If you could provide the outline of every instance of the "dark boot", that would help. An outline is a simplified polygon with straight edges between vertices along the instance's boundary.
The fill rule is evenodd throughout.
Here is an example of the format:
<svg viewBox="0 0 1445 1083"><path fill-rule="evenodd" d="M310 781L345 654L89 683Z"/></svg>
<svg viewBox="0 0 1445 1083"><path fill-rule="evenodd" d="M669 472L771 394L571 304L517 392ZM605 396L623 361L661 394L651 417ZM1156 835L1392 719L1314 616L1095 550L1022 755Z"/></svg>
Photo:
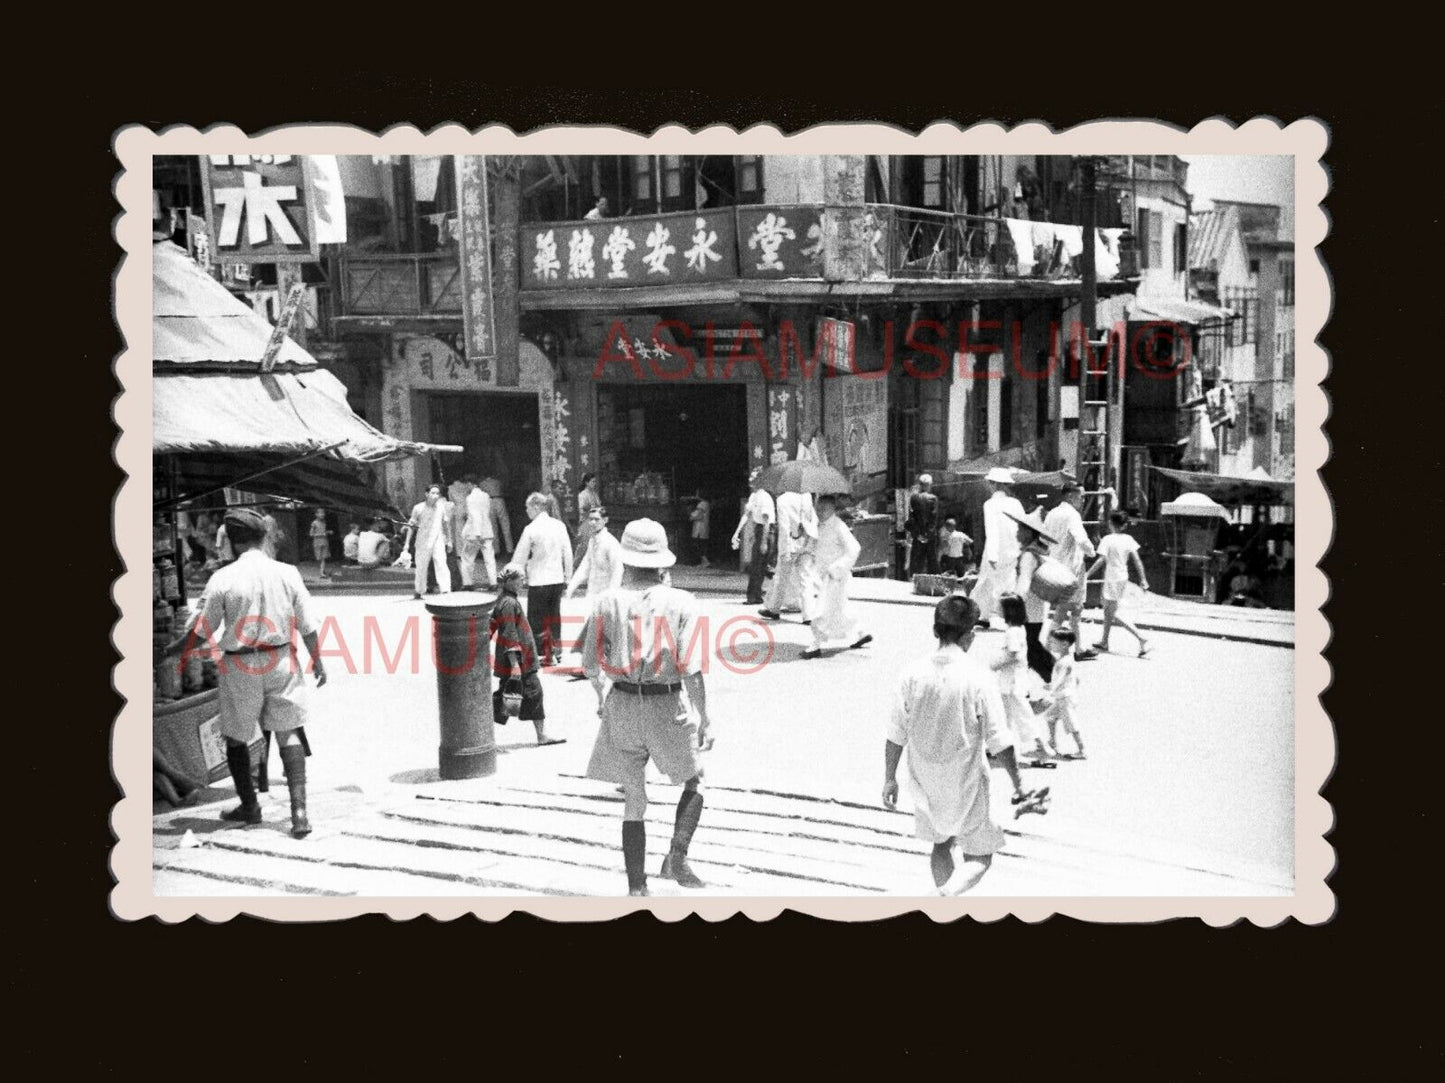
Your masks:
<svg viewBox="0 0 1445 1083"><path fill-rule="evenodd" d="M301 839L311 832L311 826L307 813L305 750L298 744L281 747L281 755L290 793L292 814L292 836Z"/></svg>
<svg viewBox="0 0 1445 1083"><path fill-rule="evenodd" d="M674 833L669 854L665 857L659 876L674 880L685 888L701 888L707 886L691 869L687 861L687 853L694 833L698 825L703 805L703 796L698 790L688 790L683 793L677 808Z"/></svg>
<svg viewBox="0 0 1445 1083"><path fill-rule="evenodd" d="M622 844L630 896L645 896L649 894L645 869L646 831L644 821L624 821L622 825Z"/></svg>
<svg viewBox="0 0 1445 1083"><path fill-rule="evenodd" d="M269 763L272 741L272 734L268 731L263 731L263 746L256 772L256 790L262 793L269 792Z"/></svg>
<svg viewBox="0 0 1445 1083"><path fill-rule="evenodd" d="M252 780L250 759L248 747L227 742L226 749L228 766L241 804L236 808L222 813L222 820L255 825L262 822L262 812Z"/></svg>

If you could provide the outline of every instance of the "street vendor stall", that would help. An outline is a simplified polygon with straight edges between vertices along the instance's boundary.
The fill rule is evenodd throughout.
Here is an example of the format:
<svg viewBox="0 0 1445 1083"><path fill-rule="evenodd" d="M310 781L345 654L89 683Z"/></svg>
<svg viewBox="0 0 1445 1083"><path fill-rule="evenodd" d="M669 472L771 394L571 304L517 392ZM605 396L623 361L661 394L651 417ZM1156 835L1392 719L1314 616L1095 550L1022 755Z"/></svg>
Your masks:
<svg viewBox="0 0 1445 1083"><path fill-rule="evenodd" d="M1170 560L1170 594L1175 597L1190 597L1212 601L1215 589L1217 540L1221 524L1228 522L1228 516L1223 507L1203 493L1191 492L1161 506L1161 513L1165 521L1170 524L1169 549L1165 554Z"/></svg>
<svg viewBox="0 0 1445 1083"><path fill-rule="evenodd" d="M391 510L365 472L370 465L392 459L459 448L396 440L374 428L348 407L344 385L292 340L283 337L267 356L274 332L269 323L194 264L182 249L168 242L153 245L153 515L154 769L182 793L227 776L224 746L219 734L215 666L203 651L169 659L161 656L163 645L184 629L187 619L186 552L181 525L194 537L190 515L214 508L217 526L224 506L242 501L274 505L277 499L310 501L375 514ZM255 760L263 747L259 732L251 747Z"/></svg>
<svg viewBox="0 0 1445 1083"><path fill-rule="evenodd" d="M1294 608L1293 517L1294 482L1272 477L1259 466L1243 477L1151 467L1159 476L1176 485L1183 495L1204 495L1224 510L1225 523L1216 536L1211 590L1202 595L1209 601L1286 609Z"/></svg>

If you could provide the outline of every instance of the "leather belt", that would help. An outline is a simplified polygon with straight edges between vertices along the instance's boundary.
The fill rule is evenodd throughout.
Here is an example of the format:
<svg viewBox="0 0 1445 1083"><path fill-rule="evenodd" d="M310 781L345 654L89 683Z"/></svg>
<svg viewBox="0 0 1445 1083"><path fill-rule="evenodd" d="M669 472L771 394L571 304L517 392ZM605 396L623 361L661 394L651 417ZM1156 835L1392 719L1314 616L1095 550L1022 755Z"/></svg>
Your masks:
<svg viewBox="0 0 1445 1083"><path fill-rule="evenodd" d="M662 684L635 684L624 682L614 682L611 686L613 690L619 690L626 693L647 696L658 696L679 693L683 687L682 683Z"/></svg>
<svg viewBox="0 0 1445 1083"><path fill-rule="evenodd" d="M237 650L225 651L225 655L246 655L286 649L293 645L288 644L258 644L242 648Z"/></svg>

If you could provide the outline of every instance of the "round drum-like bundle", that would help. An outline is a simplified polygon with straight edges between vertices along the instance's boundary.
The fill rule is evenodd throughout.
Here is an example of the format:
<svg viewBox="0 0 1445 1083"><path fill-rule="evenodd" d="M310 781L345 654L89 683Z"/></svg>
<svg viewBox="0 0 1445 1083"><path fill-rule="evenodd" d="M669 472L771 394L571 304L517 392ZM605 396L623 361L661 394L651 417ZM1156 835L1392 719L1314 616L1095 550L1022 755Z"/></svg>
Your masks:
<svg viewBox="0 0 1445 1083"><path fill-rule="evenodd" d="M1033 574L1030 584L1030 592L1047 602L1057 602L1070 595L1075 591L1078 581L1072 572L1059 562L1051 558L1045 558Z"/></svg>

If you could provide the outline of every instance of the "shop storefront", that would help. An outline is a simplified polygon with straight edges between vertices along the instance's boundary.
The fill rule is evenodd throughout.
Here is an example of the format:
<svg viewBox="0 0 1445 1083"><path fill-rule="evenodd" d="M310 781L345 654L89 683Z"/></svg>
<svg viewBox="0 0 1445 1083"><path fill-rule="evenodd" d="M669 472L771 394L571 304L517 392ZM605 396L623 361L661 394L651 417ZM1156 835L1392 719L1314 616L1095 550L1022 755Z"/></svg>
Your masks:
<svg viewBox="0 0 1445 1083"><path fill-rule="evenodd" d="M597 473L614 532L623 530L627 522L646 516L664 524L676 552L688 555L689 513L699 498L710 505L708 557L728 559L730 538L747 496L750 469L793 456L796 389L768 383L762 366L752 361L729 366L720 358L709 365L702 344L682 340L658 318L627 315L595 324L559 362L558 400L567 406L572 437L565 462L567 495L573 496L587 473ZM575 513L575 499L566 505L569 515Z"/></svg>
<svg viewBox="0 0 1445 1083"><path fill-rule="evenodd" d="M500 387L494 363L468 363L458 334L393 335L383 381L383 419L387 431L403 438L464 447L463 453L434 461L426 457L390 464L386 472L386 493L404 511L421 499L426 486L437 480L448 484L469 473L497 479L509 508L519 513L527 494L550 482L560 498L571 448L567 402L556 391L551 363L531 342L523 341L519 349L520 377L517 387Z"/></svg>

